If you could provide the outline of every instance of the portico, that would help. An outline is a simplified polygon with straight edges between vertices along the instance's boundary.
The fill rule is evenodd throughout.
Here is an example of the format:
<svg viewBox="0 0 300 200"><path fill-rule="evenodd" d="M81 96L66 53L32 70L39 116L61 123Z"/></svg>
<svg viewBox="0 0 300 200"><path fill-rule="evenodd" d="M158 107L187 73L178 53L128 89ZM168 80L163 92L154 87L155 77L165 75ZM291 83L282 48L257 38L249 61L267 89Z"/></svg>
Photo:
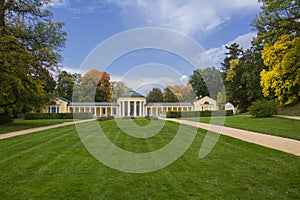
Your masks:
<svg viewBox="0 0 300 200"><path fill-rule="evenodd" d="M142 95L136 92L132 91L119 96L117 104L119 105L118 110L118 116L146 116L145 110L146 98Z"/></svg>

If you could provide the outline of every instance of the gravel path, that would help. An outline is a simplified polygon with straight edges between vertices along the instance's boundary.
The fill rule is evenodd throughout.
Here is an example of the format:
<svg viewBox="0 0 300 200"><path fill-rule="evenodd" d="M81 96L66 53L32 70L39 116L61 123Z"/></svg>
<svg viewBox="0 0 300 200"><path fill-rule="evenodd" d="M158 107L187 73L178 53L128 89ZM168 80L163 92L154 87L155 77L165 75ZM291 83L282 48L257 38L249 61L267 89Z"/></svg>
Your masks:
<svg viewBox="0 0 300 200"><path fill-rule="evenodd" d="M300 120L300 116L290 116L276 115L279 117L285 118L292 119Z"/></svg>
<svg viewBox="0 0 300 200"><path fill-rule="evenodd" d="M90 120L85 120L70 122L66 122L58 124L46 126L34 128L27 129L13 132L6 133L4 134L0 134L0 139L4 139L16 136L27 134L40 131L47 130L49 129L61 127L71 125L77 123L81 123L89 121L92 121L96 119L88 119Z"/></svg>
<svg viewBox="0 0 300 200"><path fill-rule="evenodd" d="M185 120L181 120L169 118L162 118L160 119L171 121L200 128L217 132L221 132L224 135L239 139L250 143L254 143L263 146L281 151L299 156L300 156L300 141L281 137L264 134L259 133L250 131L242 130L234 128L220 126L218 125L209 124L197 122Z"/></svg>

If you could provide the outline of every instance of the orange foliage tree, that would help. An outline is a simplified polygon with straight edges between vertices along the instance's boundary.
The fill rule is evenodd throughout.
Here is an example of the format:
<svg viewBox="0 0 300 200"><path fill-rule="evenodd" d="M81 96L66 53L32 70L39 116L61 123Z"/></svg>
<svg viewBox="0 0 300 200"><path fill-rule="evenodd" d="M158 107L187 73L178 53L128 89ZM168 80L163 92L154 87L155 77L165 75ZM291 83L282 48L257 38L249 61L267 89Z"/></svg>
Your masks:
<svg viewBox="0 0 300 200"><path fill-rule="evenodd" d="M111 100L111 92L110 75L106 72L101 72L95 69L89 71L83 76L82 81L80 85L80 94L79 101L94 102L110 102Z"/></svg>

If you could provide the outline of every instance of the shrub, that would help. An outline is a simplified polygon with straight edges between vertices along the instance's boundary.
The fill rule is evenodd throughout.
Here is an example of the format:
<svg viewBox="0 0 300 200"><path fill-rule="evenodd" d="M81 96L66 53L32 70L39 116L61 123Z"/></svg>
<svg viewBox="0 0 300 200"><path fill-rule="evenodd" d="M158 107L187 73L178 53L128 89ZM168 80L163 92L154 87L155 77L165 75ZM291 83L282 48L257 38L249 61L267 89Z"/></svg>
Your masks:
<svg viewBox="0 0 300 200"><path fill-rule="evenodd" d="M227 111L221 110L223 111L197 111L179 112L173 111L167 112L166 117L169 118L173 118L190 117L211 117L212 115L215 116L233 116L233 110L225 110Z"/></svg>
<svg viewBox="0 0 300 200"><path fill-rule="evenodd" d="M158 118L154 116L145 116L146 119L151 120L158 120Z"/></svg>
<svg viewBox="0 0 300 200"><path fill-rule="evenodd" d="M74 119L72 118L81 119L91 119L93 118L92 113L26 113L25 115L25 119L29 120L32 119Z"/></svg>
<svg viewBox="0 0 300 200"><path fill-rule="evenodd" d="M109 120L114 119L114 116L102 116L104 117L100 117L96 120L101 121L105 121Z"/></svg>
<svg viewBox="0 0 300 200"><path fill-rule="evenodd" d="M0 115L0 125L3 124L9 123L13 122L13 118L11 116L4 113L3 113L1 114Z"/></svg>
<svg viewBox="0 0 300 200"><path fill-rule="evenodd" d="M278 113L277 103L275 101L259 100L255 102L248 108L248 109L251 115L257 118L270 117Z"/></svg>
<svg viewBox="0 0 300 200"><path fill-rule="evenodd" d="M180 118L181 116L181 112L180 111L178 112L174 111L170 111L166 113L166 117L169 118Z"/></svg>

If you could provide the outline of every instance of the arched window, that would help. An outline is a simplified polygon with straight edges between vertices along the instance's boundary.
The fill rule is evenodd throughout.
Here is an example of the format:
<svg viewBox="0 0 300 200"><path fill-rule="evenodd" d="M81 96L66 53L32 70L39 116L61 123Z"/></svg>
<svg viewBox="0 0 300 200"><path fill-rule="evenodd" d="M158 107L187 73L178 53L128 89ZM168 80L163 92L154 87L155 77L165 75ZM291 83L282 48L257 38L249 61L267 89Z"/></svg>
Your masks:
<svg viewBox="0 0 300 200"><path fill-rule="evenodd" d="M209 102L205 101L207 102L204 102L205 105L209 105Z"/></svg>

